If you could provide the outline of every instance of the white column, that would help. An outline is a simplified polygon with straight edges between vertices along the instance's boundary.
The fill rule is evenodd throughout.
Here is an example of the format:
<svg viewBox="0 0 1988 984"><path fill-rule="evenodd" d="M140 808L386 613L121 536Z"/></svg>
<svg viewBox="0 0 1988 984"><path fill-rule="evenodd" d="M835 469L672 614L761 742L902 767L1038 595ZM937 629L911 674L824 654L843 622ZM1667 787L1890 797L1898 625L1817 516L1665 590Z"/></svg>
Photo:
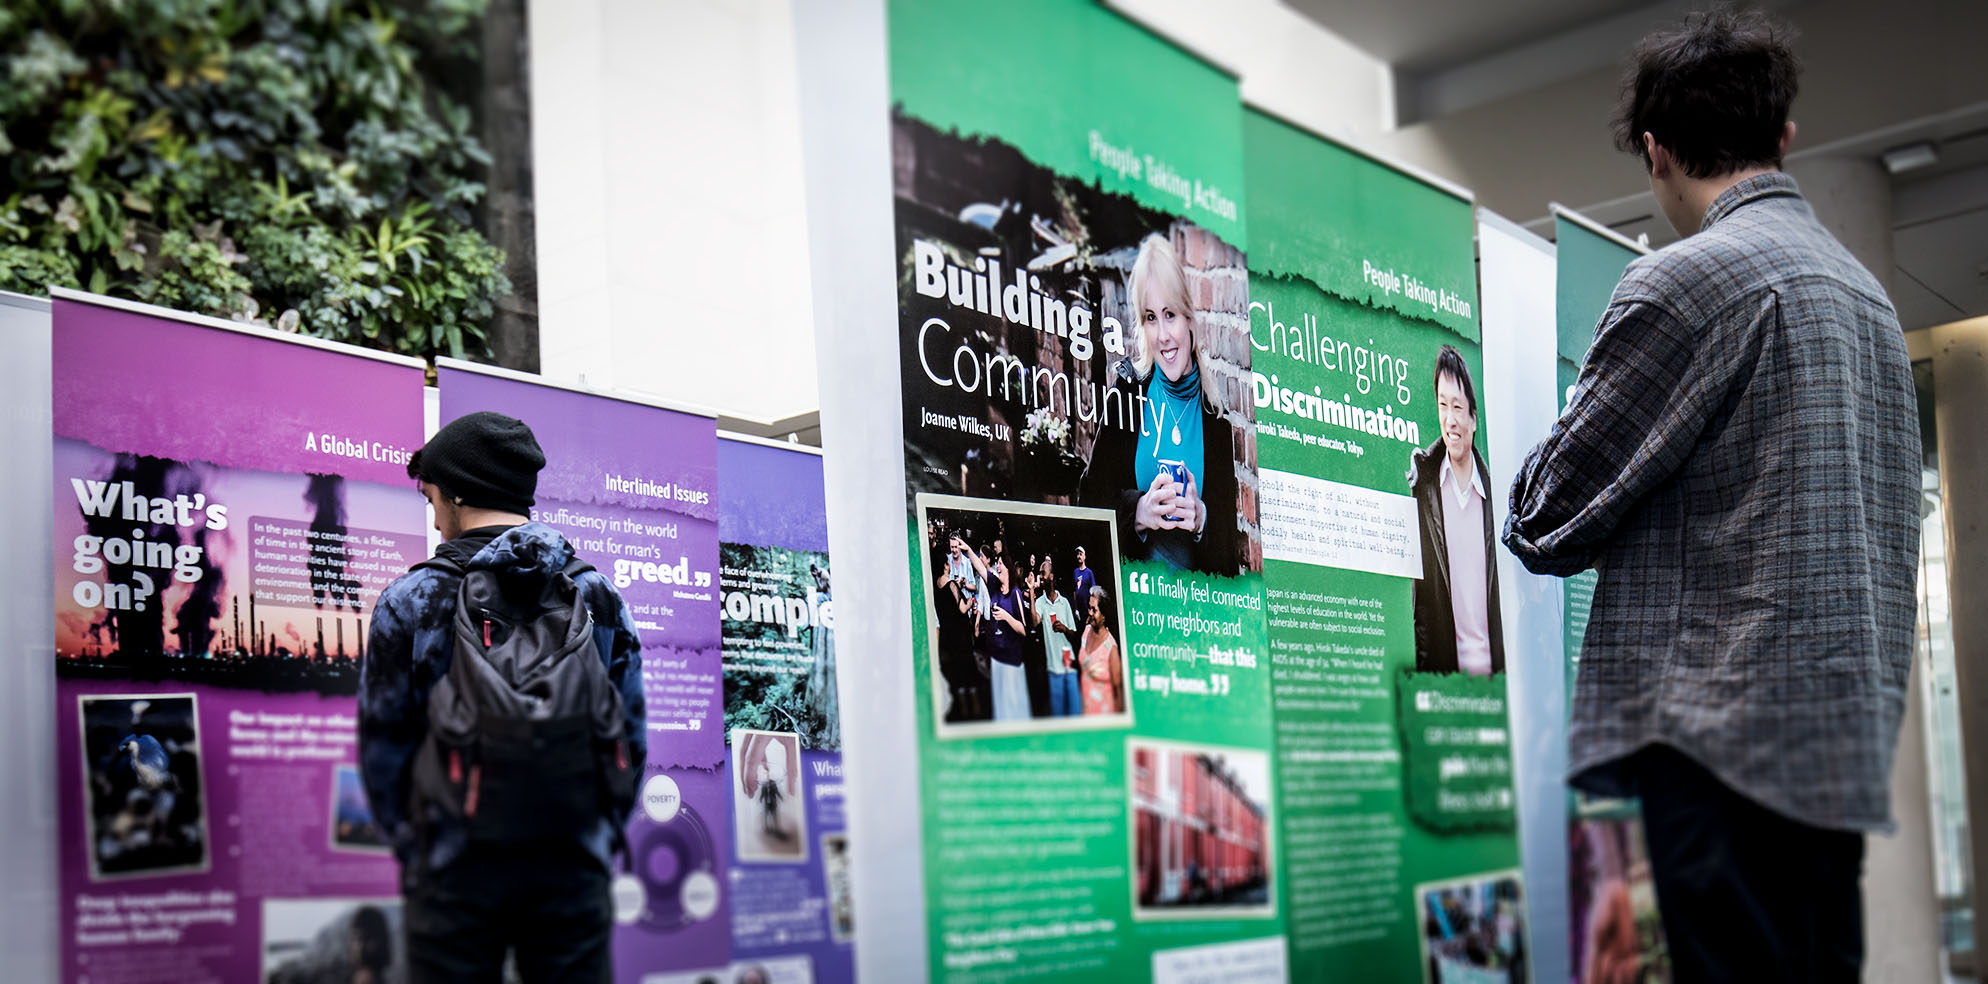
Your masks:
<svg viewBox="0 0 1988 984"><path fill-rule="evenodd" d="M1866 980L1877 982L1935 982L1943 980L1939 902L1934 877L1928 759L1920 679L1925 671L1914 661L1892 777L1892 808L1899 827L1895 835L1868 837L1864 884ZM1876 161L1859 157L1815 157L1788 161L1788 168L1821 222L1890 291L1894 279L1892 197L1888 175Z"/></svg>
<svg viewBox="0 0 1988 984"><path fill-rule="evenodd" d="M606 176L609 81L602 66L609 9L605 1L528 0L527 14L538 279L540 369L546 377L567 382L585 382L599 387L612 386L610 332L613 323L609 278L607 225L611 220Z"/></svg>
<svg viewBox="0 0 1988 984"><path fill-rule="evenodd" d="M787 0L663 3L646 0L530 0L531 64L542 374L553 379L633 392L758 420L778 420L817 409L811 282L803 193L793 13Z"/></svg>
<svg viewBox="0 0 1988 984"><path fill-rule="evenodd" d="M838 679L843 701L842 725L859 980L914 984L929 979L919 758L914 709L908 540L910 521L901 478L905 467L897 341L896 251L884 0L793 0L800 96L800 112L813 288L829 540L836 573Z"/></svg>
<svg viewBox="0 0 1988 984"><path fill-rule="evenodd" d="M1933 328L1935 410L1947 555L1947 569L1956 694L1963 747L1976 932L1975 968L1982 968L1981 915L1984 886L1988 886L1988 494L1988 446L1979 438L1983 406L1988 402L1988 317L1982 317Z"/></svg>

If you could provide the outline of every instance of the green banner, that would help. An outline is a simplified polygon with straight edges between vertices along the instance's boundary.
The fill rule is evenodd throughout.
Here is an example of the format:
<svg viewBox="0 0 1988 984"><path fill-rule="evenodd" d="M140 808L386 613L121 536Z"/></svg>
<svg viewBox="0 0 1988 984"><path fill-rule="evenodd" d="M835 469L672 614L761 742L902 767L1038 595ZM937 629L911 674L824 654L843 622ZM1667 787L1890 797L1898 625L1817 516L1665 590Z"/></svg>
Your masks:
<svg viewBox="0 0 1988 984"><path fill-rule="evenodd" d="M1269 627L1290 972L1294 980L1526 980L1527 965L1500 622L1481 384L1470 202L1268 116L1252 112L1244 120L1252 247L1252 396L1260 445L1266 593Z"/></svg>
<svg viewBox="0 0 1988 984"><path fill-rule="evenodd" d="M1096 4L1061 0L1014 0L966 5L928 0L892 0L889 9L891 96L901 112L966 138L999 140L1044 169L1129 198L1143 206L1188 218L1239 249L1245 244L1242 159L1237 150L1238 93L1233 78Z"/></svg>
<svg viewBox="0 0 1988 984"><path fill-rule="evenodd" d="M933 981L1286 979L1255 451L1239 97L1233 80L1099 6L1074 0L970 5L893 0L889 8L901 371L913 634L929 965Z"/></svg>
<svg viewBox="0 0 1988 984"><path fill-rule="evenodd" d="M1638 807L1634 801L1592 799L1573 793L1569 798L1569 938L1572 949L1570 968L1578 984L1623 980L1670 980L1670 967ZM1595 331L1626 268L1641 252L1564 214L1557 214L1555 235L1557 246L1556 307L1560 408L1565 409ZM1597 577L1593 570L1565 579L1563 598L1567 692L1570 704Z"/></svg>
<svg viewBox="0 0 1988 984"><path fill-rule="evenodd" d="M1405 173L1323 142L1269 115L1251 111L1246 117L1247 176L1251 197L1271 196L1252 203L1251 273L1301 280L1332 296L1372 311L1442 326L1468 342L1479 342L1476 296L1473 219L1467 202ZM1302 152L1306 144L1327 146L1332 152ZM1350 341L1359 342L1358 332L1346 331ZM1276 207L1296 201L1304 207Z"/></svg>
<svg viewBox="0 0 1988 984"><path fill-rule="evenodd" d="M1597 326L1629 262L1640 254L1616 238L1604 235L1562 214L1555 217L1557 251L1556 303L1558 388L1559 406L1564 410L1570 399L1578 373ZM1591 570L1565 580L1563 605L1567 667L1567 692L1571 701L1573 690L1572 682L1588 620L1597 576Z"/></svg>

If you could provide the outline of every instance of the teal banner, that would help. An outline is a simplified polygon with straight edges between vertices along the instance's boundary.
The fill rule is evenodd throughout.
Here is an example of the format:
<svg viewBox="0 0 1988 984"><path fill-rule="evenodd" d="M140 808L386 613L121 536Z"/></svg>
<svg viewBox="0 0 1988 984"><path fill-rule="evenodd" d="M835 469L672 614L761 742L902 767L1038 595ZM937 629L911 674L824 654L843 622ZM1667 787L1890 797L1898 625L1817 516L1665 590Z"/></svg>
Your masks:
<svg viewBox="0 0 1988 984"><path fill-rule="evenodd" d="M1670 965L1658 911L1639 811L1634 801L1595 800L1578 793L1570 795L1568 890L1570 969L1577 984L1602 984L1618 980L1669 981ZM1627 265L1644 251L1615 236L1603 233L1589 222L1563 212L1556 215L1557 269L1556 291L1559 403L1564 411L1584 356ZM1597 576L1590 570L1565 580L1563 600L1567 691L1571 699Z"/></svg>

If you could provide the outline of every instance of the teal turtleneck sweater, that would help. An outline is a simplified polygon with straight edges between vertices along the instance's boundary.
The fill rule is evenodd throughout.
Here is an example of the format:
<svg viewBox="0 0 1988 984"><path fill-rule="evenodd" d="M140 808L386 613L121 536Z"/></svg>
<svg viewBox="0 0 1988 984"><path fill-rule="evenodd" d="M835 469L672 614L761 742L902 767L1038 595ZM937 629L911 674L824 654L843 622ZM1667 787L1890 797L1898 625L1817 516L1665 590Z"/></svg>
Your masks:
<svg viewBox="0 0 1988 984"><path fill-rule="evenodd" d="M1162 462L1180 463L1194 478L1197 493L1204 489L1203 421L1200 377L1198 367L1191 364L1179 380L1168 380L1156 366L1148 382L1146 413L1135 459L1136 477L1141 491L1150 487L1160 471ZM1156 552L1169 555L1178 552L1180 557L1168 556L1178 566L1187 566L1190 536L1166 536L1154 541Z"/></svg>

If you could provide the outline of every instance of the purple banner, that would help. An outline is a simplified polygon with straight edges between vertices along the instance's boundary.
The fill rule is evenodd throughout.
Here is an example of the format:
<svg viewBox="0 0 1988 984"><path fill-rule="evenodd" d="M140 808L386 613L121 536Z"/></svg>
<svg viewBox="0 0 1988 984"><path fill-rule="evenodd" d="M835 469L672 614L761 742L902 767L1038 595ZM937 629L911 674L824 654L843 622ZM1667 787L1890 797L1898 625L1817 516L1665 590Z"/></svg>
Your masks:
<svg viewBox="0 0 1988 984"><path fill-rule="evenodd" d="M725 879L732 838L726 793L719 613L715 423L707 418L444 364L438 374L443 423L474 411L493 410L517 417L531 427L547 457L532 518L560 530L584 559L611 578L634 616L643 645L643 672L649 731L649 756L639 804L628 828L629 864L613 882L617 925L614 954L616 980L633 984L654 974L724 964L730 952L731 884Z"/></svg>
<svg viewBox="0 0 1988 984"><path fill-rule="evenodd" d="M422 444L420 370L413 366L352 353L58 298L53 303L54 333L52 407L55 433L108 451L205 462L229 468L293 474L335 473L350 479L406 486L406 458Z"/></svg>
<svg viewBox="0 0 1988 984"><path fill-rule="evenodd" d="M53 410L58 809L64 975L96 984L262 980L295 972L365 926L398 938L397 872L357 782L355 690L372 598L423 551L423 506L404 474L406 455L421 442L421 374L418 368L311 345L59 298L54 304ZM404 955L394 943L388 966L404 969Z"/></svg>
<svg viewBox="0 0 1988 984"><path fill-rule="evenodd" d="M853 928L834 640L833 581L829 562L821 459L813 453L725 439L718 444L726 721L733 843L732 980L848 982L854 980Z"/></svg>

